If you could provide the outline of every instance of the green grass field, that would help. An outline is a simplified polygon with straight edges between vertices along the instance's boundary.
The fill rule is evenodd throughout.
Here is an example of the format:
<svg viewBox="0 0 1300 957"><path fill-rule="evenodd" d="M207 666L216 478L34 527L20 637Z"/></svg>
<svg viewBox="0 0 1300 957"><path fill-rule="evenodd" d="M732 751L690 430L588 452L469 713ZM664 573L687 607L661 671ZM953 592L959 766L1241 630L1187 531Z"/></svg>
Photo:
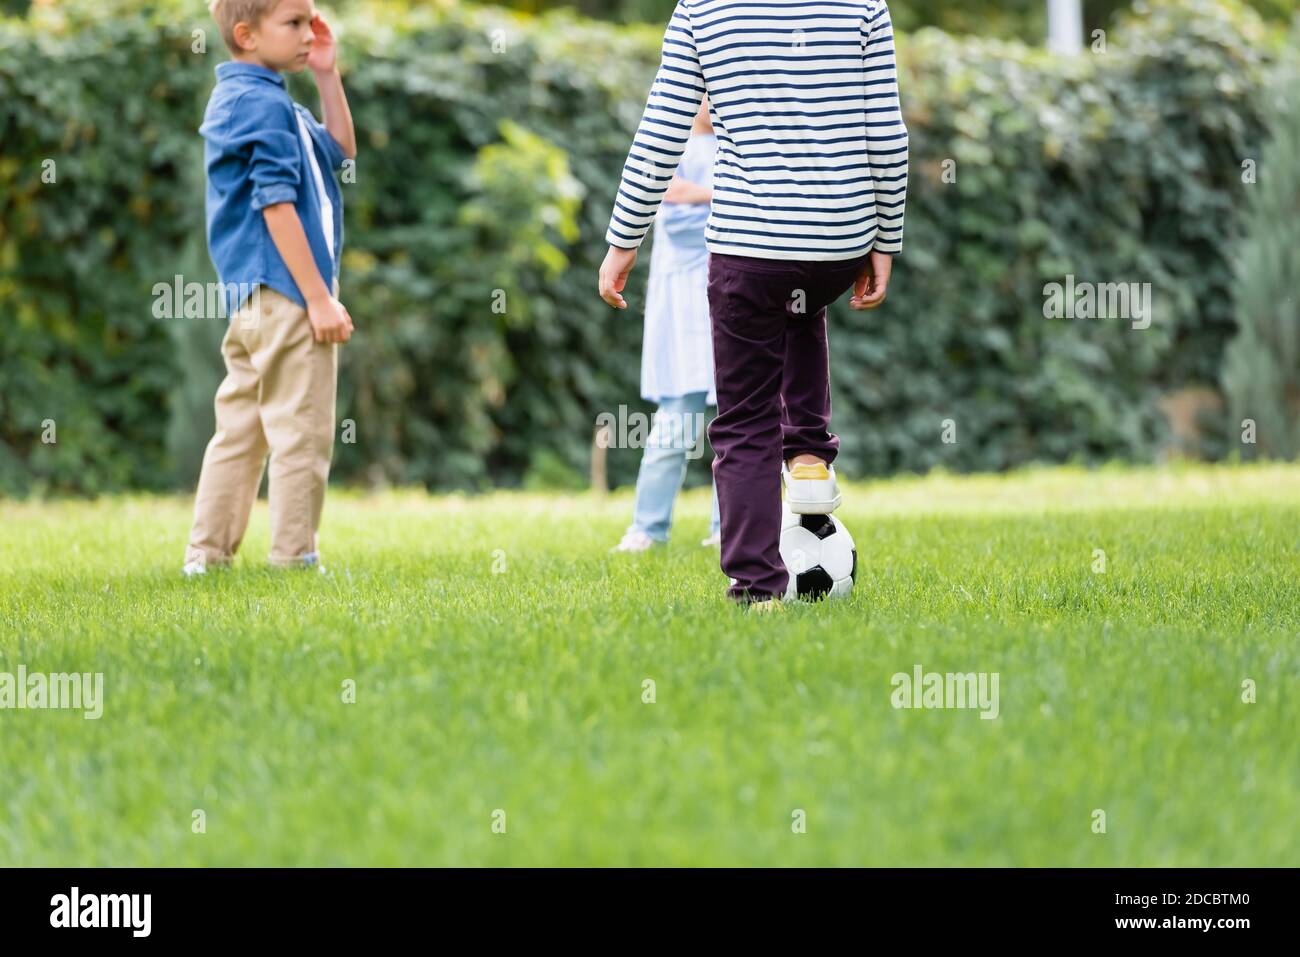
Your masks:
<svg viewBox="0 0 1300 957"><path fill-rule="evenodd" d="M0 865L1300 865L1300 466L1153 469L1033 470L1006 477L934 477L850 485L840 515L857 538L861 565L851 600L753 616L727 603L716 554L697 547L707 522L707 489L683 497L673 544L649 556L609 556L631 513L628 493L603 498L502 493L481 498L332 494L321 541L329 575L270 571L264 502L235 569L187 582L178 573L192 503L184 498L120 498L91 503L0 503L0 672L103 672L103 718L66 710L0 709ZM983 721L975 710L895 710L891 675L924 670L999 674L999 717ZM1255 681L1257 701L1242 702L1244 680ZM1094 810L1106 812L1106 833L1094 833ZM206 832L193 833L194 810L203 810ZM654 680L655 702L643 702L643 681Z"/></svg>

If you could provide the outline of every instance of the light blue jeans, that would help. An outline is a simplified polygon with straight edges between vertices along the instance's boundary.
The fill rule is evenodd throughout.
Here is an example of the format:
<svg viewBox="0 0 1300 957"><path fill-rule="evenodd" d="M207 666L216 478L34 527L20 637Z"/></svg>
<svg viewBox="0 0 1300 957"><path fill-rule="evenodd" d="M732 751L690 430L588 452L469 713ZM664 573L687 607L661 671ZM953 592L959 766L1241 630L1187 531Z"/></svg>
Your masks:
<svg viewBox="0 0 1300 957"><path fill-rule="evenodd" d="M703 439L702 429L707 393L698 392L663 400L656 411L639 468L632 530L643 531L656 541L663 542L668 539L674 503L687 472L687 450ZM720 528L718 499L715 485L713 494L710 534L716 533Z"/></svg>

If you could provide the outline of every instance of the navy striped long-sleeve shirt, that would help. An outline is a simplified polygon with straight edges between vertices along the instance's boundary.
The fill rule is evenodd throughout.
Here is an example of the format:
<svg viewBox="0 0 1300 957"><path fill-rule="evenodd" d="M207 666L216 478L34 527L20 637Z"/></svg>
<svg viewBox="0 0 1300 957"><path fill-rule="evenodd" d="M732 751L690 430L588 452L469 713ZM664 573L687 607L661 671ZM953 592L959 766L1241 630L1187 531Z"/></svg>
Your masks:
<svg viewBox="0 0 1300 957"><path fill-rule="evenodd" d="M661 62L624 168L606 238L611 246L637 248L649 229L681 157L702 98L707 91L718 144L711 211L705 235L710 252L775 259L830 260L853 258L872 250L900 253L908 169L908 137L899 102L892 26L886 0L680 0L665 33Z"/></svg>

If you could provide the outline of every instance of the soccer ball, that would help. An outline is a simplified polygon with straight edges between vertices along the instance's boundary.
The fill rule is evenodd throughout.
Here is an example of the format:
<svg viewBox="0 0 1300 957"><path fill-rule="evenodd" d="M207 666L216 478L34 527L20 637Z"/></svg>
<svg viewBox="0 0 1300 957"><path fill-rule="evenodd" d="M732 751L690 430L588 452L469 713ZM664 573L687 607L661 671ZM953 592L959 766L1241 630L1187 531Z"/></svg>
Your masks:
<svg viewBox="0 0 1300 957"><path fill-rule="evenodd" d="M780 554L790 576L785 598L818 601L825 597L838 598L847 596L852 590L856 579L857 555L853 539L843 524L832 515L811 514L805 515L794 514L787 506L783 511Z"/></svg>

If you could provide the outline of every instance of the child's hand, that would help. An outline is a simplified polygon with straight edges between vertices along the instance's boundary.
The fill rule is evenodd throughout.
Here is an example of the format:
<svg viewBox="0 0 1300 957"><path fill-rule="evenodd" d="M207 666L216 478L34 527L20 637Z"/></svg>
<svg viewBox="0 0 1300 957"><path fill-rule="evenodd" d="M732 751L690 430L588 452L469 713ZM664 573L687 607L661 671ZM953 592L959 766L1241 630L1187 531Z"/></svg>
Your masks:
<svg viewBox="0 0 1300 957"><path fill-rule="evenodd" d="M321 14L317 11L310 22L313 38L307 61L308 68L315 73L327 73L332 71L336 64L336 43L331 29Z"/></svg>
<svg viewBox="0 0 1300 957"><path fill-rule="evenodd" d="M610 246L604 261L600 267L598 285L600 296L611 306L621 309L627 309L627 304L621 293L625 286L637 257L637 250Z"/></svg>
<svg viewBox="0 0 1300 957"><path fill-rule="evenodd" d="M353 331L353 324L349 313L340 301L331 297L308 304L308 316L316 342L328 343L343 343L349 340Z"/></svg>
<svg viewBox="0 0 1300 957"><path fill-rule="evenodd" d="M891 272L893 256L873 250L869 254L868 262L854 283L850 306L855 310L867 310L876 308L884 301Z"/></svg>

